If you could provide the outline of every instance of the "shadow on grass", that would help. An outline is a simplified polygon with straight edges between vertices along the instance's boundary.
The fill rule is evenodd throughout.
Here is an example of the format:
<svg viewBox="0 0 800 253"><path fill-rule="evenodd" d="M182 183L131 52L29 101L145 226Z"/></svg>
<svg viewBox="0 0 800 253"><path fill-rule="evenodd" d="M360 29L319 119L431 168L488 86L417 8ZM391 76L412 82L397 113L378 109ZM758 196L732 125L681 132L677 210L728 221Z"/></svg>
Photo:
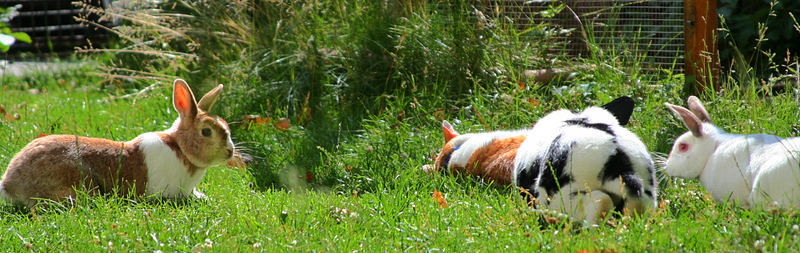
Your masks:
<svg viewBox="0 0 800 253"><path fill-rule="evenodd" d="M171 209L179 209L190 208L196 204L211 200L207 199L185 198L136 197L132 197L128 195L120 195L111 193L107 194L102 194L97 196L78 191L78 198L61 201L55 201L47 199L39 199L37 203L32 208L22 205L18 205L6 203L0 203L0 217L7 217L11 216L20 219L29 219L39 215L61 214L73 212L77 210L82 210L84 211L94 209L103 210L114 209L122 207L152 207L154 208L167 206Z"/></svg>

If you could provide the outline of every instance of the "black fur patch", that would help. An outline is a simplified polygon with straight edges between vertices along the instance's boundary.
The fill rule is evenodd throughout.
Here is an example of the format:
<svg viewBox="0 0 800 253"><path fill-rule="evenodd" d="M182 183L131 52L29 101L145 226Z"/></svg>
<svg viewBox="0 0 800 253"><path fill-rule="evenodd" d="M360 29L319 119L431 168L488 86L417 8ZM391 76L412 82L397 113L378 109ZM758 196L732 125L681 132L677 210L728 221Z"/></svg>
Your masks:
<svg viewBox="0 0 800 253"><path fill-rule="evenodd" d="M617 148L612 156L608 160L605 164L599 176L599 178L603 183L621 178L622 182L629 191L637 196L641 196L642 186L637 177L629 158L621 149Z"/></svg>
<svg viewBox="0 0 800 253"><path fill-rule="evenodd" d="M452 154L460 148L460 146L453 148L453 151L446 155L445 161L443 165L445 169L448 168L450 159L451 159Z"/></svg>
<svg viewBox="0 0 800 253"><path fill-rule="evenodd" d="M615 207L615 212L622 213L625 205L625 199L624 199L620 196L614 193L607 191L602 191L605 193L610 197Z"/></svg>
<svg viewBox="0 0 800 253"><path fill-rule="evenodd" d="M538 174L539 176L538 166L532 165L531 167L521 170L519 175L517 175L516 182L517 186L527 190L530 195L524 192L521 192L522 197L525 199L526 203L530 203L535 208L535 204L531 198L535 199L539 197L539 195L535 188L533 190Z"/></svg>
<svg viewBox="0 0 800 253"><path fill-rule="evenodd" d="M552 195L556 193L560 190L560 186L568 184L573 180L571 176L564 171L569 153L569 149L565 149L560 143L561 134L552 140L552 142L545 156L537 160L532 167L538 167L538 170L541 175L538 186L544 188L548 195Z"/></svg>
<svg viewBox="0 0 800 253"><path fill-rule="evenodd" d="M653 192L649 190L644 190L644 194L648 196L653 197Z"/></svg>
<svg viewBox="0 0 800 253"><path fill-rule="evenodd" d="M610 135L615 136L614 132L613 132L608 124L600 123L589 123L586 118L575 118L577 119L566 120L565 122L569 125L575 125L583 127L596 129L607 133Z"/></svg>
<svg viewBox="0 0 800 253"><path fill-rule="evenodd" d="M648 171L650 174L651 178L650 185L652 186L656 186L658 182L655 174L655 170L653 164L650 164L648 167Z"/></svg>
<svg viewBox="0 0 800 253"><path fill-rule="evenodd" d="M635 104L634 100L631 98L626 96L622 96L602 106L602 107L608 111L617 118L618 121L621 126L625 126L629 121L631 115L633 111Z"/></svg>
<svg viewBox="0 0 800 253"><path fill-rule="evenodd" d="M443 166L446 170L449 166L449 162L452 155L452 151L449 155L448 153L445 159L445 161L443 165Z"/></svg>
<svg viewBox="0 0 800 253"><path fill-rule="evenodd" d="M552 140L552 143L544 157L539 157L527 168L521 171L517 178L517 186L521 187L527 190L537 199L540 193L533 188L537 185L536 179L540 180L538 186L544 188L547 195L552 195L558 192L561 185L565 185L569 183L574 179L568 174L564 173L564 169L569 150L561 147L560 142L561 134ZM527 198L527 193L522 195Z"/></svg>

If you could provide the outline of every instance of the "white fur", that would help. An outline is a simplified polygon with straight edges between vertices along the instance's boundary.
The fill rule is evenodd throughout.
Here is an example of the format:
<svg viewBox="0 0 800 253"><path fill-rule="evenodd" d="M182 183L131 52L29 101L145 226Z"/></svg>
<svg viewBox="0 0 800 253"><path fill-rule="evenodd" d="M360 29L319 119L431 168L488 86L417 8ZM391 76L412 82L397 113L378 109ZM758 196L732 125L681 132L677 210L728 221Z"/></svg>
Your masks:
<svg viewBox="0 0 800 253"><path fill-rule="evenodd" d="M541 118L534 126L527 135L534 137L531 138L526 137L519 149L515 158L515 169L513 175L513 182L517 182L517 177L523 169L530 167L540 156L539 154L544 154L548 151L553 140L561 133L560 129L566 124L563 121L576 117L573 113L566 109L562 109L550 113Z"/></svg>
<svg viewBox="0 0 800 253"><path fill-rule="evenodd" d="M753 192L750 196L750 202L757 204L774 204L781 207L791 207L800 206L800 165L798 161L800 160L800 138L791 138L767 146L760 150L754 152L751 166L760 168L758 173L754 179Z"/></svg>
<svg viewBox="0 0 800 253"><path fill-rule="evenodd" d="M614 116L606 110L602 108L598 107L589 107L580 113L579 116L589 118L593 122L598 123L602 123L614 126L615 125L619 125L619 123L615 116Z"/></svg>
<svg viewBox="0 0 800 253"><path fill-rule="evenodd" d="M601 191L592 191L588 193L580 193L575 196L570 196L567 194L557 194L551 202L549 208L553 210L558 210L570 214L575 217L584 217L587 224L597 224L604 219L607 214L614 209L613 201L609 195Z"/></svg>
<svg viewBox="0 0 800 253"><path fill-rule="evenodd" d="M199 169L192 176L181 160L179 160L176 153L168 146L163 141L157 133L146 133L136 137L142 140L138 149L143 152L147 169L147 175L148 179L147 183L146 192L147 196L157 196L171 198L175 198L202 195L195 191L195 187L201 182L207 169Z"/></svg>
<svg viewBox="0 0 800 253"><path fill-rule="evenodd" d="M163 132L169 133L173 133L177 131L180 126L181 120L181 118L179 117L173 122L174 123L170 126L171 127Z"/></svg>
<svg viewBox="0 0 800 253"><path fill-rule="evenodd" d="M222 119L217 118L216 120L219 124L221 127L222 125L227 135L229 136L231 135L230 130L226 123L221 120Z"/></svg>
<svg viewBox="0 0 800 253"><path fill-rule="evenodd" d="M800 181L797 176L800 168L797 164L798 141L782 140L776 136L762 134L746 135L734 135L720 132L712 134L707 133L701 138L694 137L688 132L675 142L688 142L711 146L711 155L707 154L709 148L703 146L702 150L698 150L697 144L685 153L678 153L676 144L668 159L665 171L669 176L677 176L691 179L699 177L702 184L717 202L734 201L745 207L751 208L771 204L773 200L778 201L781 207L790 207L800 203Z"/></svg>
<svg viewBox="0 0 800 253"><path fill-rule="evenodd" d="M234 144L231 137L232 136L230 130L229 126L224 121L219 118L216 119L220 126L223 126L223 128L225 131L225 132L228 137L226 141L226 147L231 150L234 150Z"/></svg>
<svg viewBox="0 0 800 253"><path fill-rule="evenodd" d="M665 171L668 175L686 178L697 178L707 166L708 161L714 152L719 143L736 137L725 134L720 130L711 124L703 124L703 131L708 138L697 138L690 132L685 133L676 139L667 161ZM689 145L689 150L684 153L679 152L679 143L684 143Z"/></svg>
<svg viewBox="0 0 800 253"><path fill-rule="evenodd" d="M612 126L612 128L617 137L616 139L617 145L630 159L630 161L637 175L650 175L652 178L641 178L644 180L655 180L655 176L654 171L650 171L649 169L654 167L653 161L649 153L645 144L632 132L621 126ZM653 197L657 199L657 190L652 191L654 195ZM658 203L652 202L654 206ZM649 189L646 186L645 189Z"/></svg>
<svg viewBox="0 0 800 253"><path fill-rule="evenodd" d="M638 175L650 175L648 168L652 166L652 161L645 145L639 140L637 136L625 128L619 125L615 117L604 109L597 107L590 107L580 113L576 114L564 109L552 112L539 120L521 146L516 157L515 164L514 183L522 170L527 168L549 150L551 144L557 136L561 135L560 144L575 143L570 153L577 153L582 155L578 159L570 157L565 166L565 170L570 172L575 177L573 183L578 184L575 189L584 188L597 189L601 183L596 177L605 164L596 161L606 161L618 146L629 157L633 167ZM576 126L568 126L564 121L576 118L587 118L590 123L603 123L609 125L616 136L616 145L613 141L614 137L600 130Z"/></svg>
<svg viewBox="0 0 800 253"><path fill-rule="evenodd" d="M709 157L705 167L699 177L704 186L714 199L721 202L727 199L736 201L745 206L750 206L749 197L758 168L751 167L751 153L779 140L777 137L760 134L756 135L739 136L720 133L725 139L719 142L712 155Z"/></svg>
<svg viewBox="0 0 800 253"><path fill-rule="evenodd" d="M615 208L611 194L625 199L624 211L641 211L656 206L655 198L656 188L652 184L654 177L652 172L653 164L645 145L631 132L620 125L616 117L604 108L590 107L580 113L574 113L565 109L554 111L542 118L530 129L458 135L450 140L450 144L458 148L450 154L448 168L458 167L465 168L475 152L496 140L520 136L525 136L515 156L512 182L518 185L520 175L538 177L531 180L535 185L524 185L533 194L537 194L537 203L542 204L548 208L570 214L577 219L582 219L591 224L596 224ZM628 189L623 184L621 179L606 179L600 178L606 163L618 150L626 154L644 191L653 192L652 196L646 195L638 197L629 197ZM525 172L534 164L541 164L556 155L566 155L565 160L564 172L572 178L571 182L560 185L557 193L549 196L544 186L540 185L544 172L534 175ZM588 124L606 124L612 133L572 122L570 120L579 120ZM443 122L444 129L452 129L448 122ZM550 154L555 150L559 154Z"/></svg>
<svg viewBox="0 0 800 253"><path fill-rule="evenodd" d="M570 147L563 147L570 149L564 169L568 173L573 177L573 182L561 186L561 193L566 194L588 190L602 189L612 192L620 192L621 185L612 181L603 184L597 177L603 169L605 164L597 161L607 161L614 153L618 146L630 159L631 164L638 175L650 175L648 168L652 165L652 161L643 143L631 133L622 127L612 125L612 129L617 136L617 143L613 143L615 137L599 130L576 126L563 126L562 129L543 133L537 132L534 136L527 138L518 151L515 162L514 182L521 171L529 167L537 159L543 159L547 157L541 155L547 151L557 135L561 134L559 144L565 146L569 143L575 143ZM645 182L641 182L644 189L652 190ZM574 158L573 154L581 154ZM540 194L540 198L547 197ZM534 140L528 143L528 139Z"/></svg>
<svg viewBox="0 0 800 253"><path fill-rule="evenodd" d="M571 189L570 193L586 189L600 189L602 185L597 176L604 167L604 163L597 161L606 161L613 153L616 147L612 141L613 137L598 130L575 126L567 126L562 131L562 136L559 142L563 145L570 143L574 143L570 150L564 170L572 175L574 180L568 185L561 187L562 191L565 189ZM572 156L580 153L579 157Z"/></svg>
<svg viewBox="0 0 800 253"><path fill-rule="evenodd" d="M763 134L737 135L726 133L709 122L705 122L701 124L702 136L695 136L689 131L677 139L666 163L665 171L668 175L692 179L697 177L717 202L734 201L745 207L753 209L770 205L790 208L800 206L800 166L797 162L800 158L800 138L782 139L777 136ZM689 144L689 149L685 152L679 152L679 143ZM682 121L693 120L677 115ZM704 112L704 108L699 105L700 110ZM695 97L691 99L699 104ZM668 107L678 107L669 104Z"/></svg>
<svg viewBox="0 0 800 253"><path fill-rule="evenodd" d="M540 119L534 127L528 132L525 140L521 145L515 158L515 166L513 182L517 183L517 177L539 159L545 159L552 154L547 154L558 136L561 136L556 145L568 151L564 171L572 176L573 181L568 184L560 186L560 191L554 196L538 195L538 203L549 203L549 208L567 213L593 224L603 218L602 216L613 210L613 204L609 195L599 190L616 193L626 198L624 188L619 180L614 180L603 183L598 177L610 156L614 155L617 147L628 156L637 176L648 176L643 180L652 180L652 160L645 146L636 135L620 125L615 117L603 108L591 107L578 114L565 110L555 111ZM601 123L609 125L613 135L597 129L567 124L565 121L584 117L588 123ZM644 196L642 200L629 200L626 206L645 206L653 209L657 203L648 196ZM656 189L647 182L640 182L643 188L656 194ZM533 187L543 194L545 190L537 185ZM542 174L535 181L540 182Z"/></svg>

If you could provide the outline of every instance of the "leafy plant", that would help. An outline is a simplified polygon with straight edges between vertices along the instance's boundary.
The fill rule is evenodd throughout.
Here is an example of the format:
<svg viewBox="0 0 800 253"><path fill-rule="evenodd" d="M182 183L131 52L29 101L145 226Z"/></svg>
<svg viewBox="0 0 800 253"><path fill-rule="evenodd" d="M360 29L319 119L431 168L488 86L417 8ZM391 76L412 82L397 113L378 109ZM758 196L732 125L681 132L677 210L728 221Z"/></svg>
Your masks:
<svg viewBox="0 0 800 253"><path fill-rule="evenodd" d="M5 8L0 7L0 51L5 52L9 50L12 45L18 41L26 43L31 43L32 41L29 35L23 32L13 32L9 26L8 28L8 22L12 19L18 14L17 10L23 6L19 4L14 6Z"/></svg>

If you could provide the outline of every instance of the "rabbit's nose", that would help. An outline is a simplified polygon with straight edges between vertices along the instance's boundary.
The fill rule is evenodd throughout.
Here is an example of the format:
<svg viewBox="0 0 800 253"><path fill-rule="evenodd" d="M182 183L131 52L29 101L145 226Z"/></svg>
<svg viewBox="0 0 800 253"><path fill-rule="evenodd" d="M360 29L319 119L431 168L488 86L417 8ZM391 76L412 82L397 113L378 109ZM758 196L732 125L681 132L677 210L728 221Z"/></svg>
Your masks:
<svg viewBox="0 0 800 253"><path fill-rule="evenodd" d="M231 149L226 149L228 155L226 156L231 157L233 156L233 150Z"/></svg>

